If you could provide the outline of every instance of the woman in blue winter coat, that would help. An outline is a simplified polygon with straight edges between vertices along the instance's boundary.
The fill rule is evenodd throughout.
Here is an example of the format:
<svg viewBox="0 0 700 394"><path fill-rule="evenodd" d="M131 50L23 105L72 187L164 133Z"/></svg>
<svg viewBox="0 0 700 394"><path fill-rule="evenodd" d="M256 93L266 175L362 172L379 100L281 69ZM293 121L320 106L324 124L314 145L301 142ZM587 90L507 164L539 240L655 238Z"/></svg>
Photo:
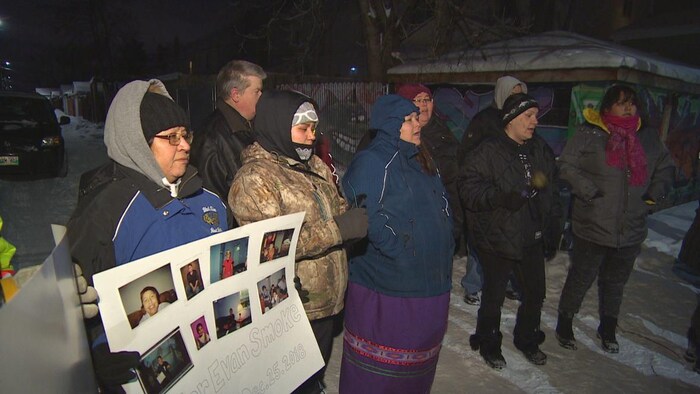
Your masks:
<svg viewBox="0 0 700 394"><path fill-rule="evenodd" d="M348 289L346 294L344 346L340 380L340 392L388 392L421 393L429 392L433 381L442 340L446 330L454 244L452 233L452 213L438 172L427 150L422 149L417 107L408 100L397 95L387 95L379 98L372 108L370 127L377 130L377 135L368 147L356 155L343 179L343 188L351 205L366 207L369 220L368 243L351 257Z"/></svg>

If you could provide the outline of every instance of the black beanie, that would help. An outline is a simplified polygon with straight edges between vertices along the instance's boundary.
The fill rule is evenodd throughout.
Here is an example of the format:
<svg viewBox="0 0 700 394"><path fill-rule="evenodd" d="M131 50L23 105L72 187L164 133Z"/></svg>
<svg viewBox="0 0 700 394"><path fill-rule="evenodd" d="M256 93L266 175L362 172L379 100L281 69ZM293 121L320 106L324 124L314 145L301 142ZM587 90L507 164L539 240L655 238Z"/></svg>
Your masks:
<svg viewBox="0 0 700 394"><path fill-rule="evenodd" d="M523 93L519 93L509 96L505 101L501 113L502 123L504 127L515 118L530 108L536 107L539 108L539 104L533 97Z"/></svg>
<svg viewBox="0 0 700 394"><path fill-rule="evenodd" d="M140 118L142 128L146 141L150 141L156 134L168 129L181 126L189 129L189 123L188 116L182 108L171 99L166 96L156 93L146 92L141 102L140 109Z"/></svg>

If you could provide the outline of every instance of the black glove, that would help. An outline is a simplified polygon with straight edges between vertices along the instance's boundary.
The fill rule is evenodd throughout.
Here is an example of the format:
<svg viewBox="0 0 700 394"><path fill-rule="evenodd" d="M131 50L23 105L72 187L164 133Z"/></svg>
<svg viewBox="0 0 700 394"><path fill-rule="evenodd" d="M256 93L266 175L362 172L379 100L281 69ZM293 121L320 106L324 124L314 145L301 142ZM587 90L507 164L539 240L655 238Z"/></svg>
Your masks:
<svg viewBox="0 0 700 394"><path fill-rule="evenodd" d="M110 352L108 345L104 342L92 349L93 366L99 383L107 392L117 392L121 389L120 385L128 382L136 378L135 368L139 365L141 355L134 351L123 351L114 353Z"/></svg>
<svg viewBox="0 0 700 394"><path fill-rule="evenodd" d="M334 219L339 228L340 234L343 241L358 239L364 238L367 234L368 224L368 217L365 208L351 208L344 213L334 217Z"/></svg>
<svg viewBox="0 0 700 394"><path fill-rule="evenodd" d="M494 204L499 207L507 209L511 211L517 211L527 202L527 198L520 193L519 192L511 191L512 192L497 194L493 200Z"/></svg>
<svg viewBox="0 0 700 394"><path fill-rule="evenodd" d="M310 292L302 288L301 279L297 276L296 276L293 281L294 281L294 285L300 297L302 303L306 303L310 301L308 297L309 293Z"/></svg>

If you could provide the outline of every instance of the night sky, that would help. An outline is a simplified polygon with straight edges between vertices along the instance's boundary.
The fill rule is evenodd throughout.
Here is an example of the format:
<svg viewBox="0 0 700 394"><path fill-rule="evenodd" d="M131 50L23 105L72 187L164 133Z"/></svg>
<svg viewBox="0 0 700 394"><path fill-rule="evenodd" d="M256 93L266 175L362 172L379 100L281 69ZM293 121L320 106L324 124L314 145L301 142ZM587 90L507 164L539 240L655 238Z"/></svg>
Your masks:
<svg viewBox="0 0 700 394"><path fill-rule="evenodd" d="M293 72L300 71L286 66L294 54L283 52L291 47L286 39L299 41L299 35L284 35L285 29L278 29L270 41L275 43L277 52L264 63L259 52L269 51L267 37L251 39L247 36L253 30L266 26L272 14L270 0L0 0L0 65L10 61L10 70L0 70L4 77L10 74L15 90L32 90L36 87L55 87L73 81L85 81L95 76L111 80L138 78L183 70L183 59L173 55L157 57L165 51L176 52L177 45L182 47L204 37L229 37L237 34L249 41L241 51L237 41L215 43L228 60L227 54L260 63L264 67L276 67ZM345 75L343 70L366 60L360 21L352 18L358 12L348 12L349 4L356 5L354 0L324 0L324 9L336 10L322 17L330 27L321 40L316 37L317 51L323 55L313 59L317 67L311 72L323 75ZM700 66L696 26L695 31L680 40L659 39L657 43L648 37L637 41L638 47L649 52L668 53L669 57ZM672 2L655 2L654 10L680 15L679 24L697 26L697 0L676 0ZM203 67L208 74L223 64L220 58L205 57L208 67ZM303 29L313 31L313 21L306 16L298 24ZM207 43L198 41L187 49L194 47L207 54ZM147 58L148 64L129 69L135 59ZM663 25L664 19L650 17L649 21ZM607 0L592 0L592 3L611 5ZM283 3L290 9L295 5L290 1ZM595 36L589 32L573 29L579 33ZM214 32L224 32L228 35L215 36ZM577 19L577 24L589 25ZM290 59L282 59L280 53Z"/></svg>
<svg viewBox="0 0 700 394"><path fill-rule="evenodd" d="M154 52L158 44L170 45L176 36L184 44L212 33L230 21L230 15L236 12L236 0L209 0L202 2L187 0L125 0L113 1L67 0L63 1L47 0L5 0L0 5L0 61L10 61L13 76L27 85L41 81L41 77L33 74L46 74L37 67L51 63L53 67L61 67L70 57L70 50L62 48L72 44L85 45L93 40L94 18L90 17L90 5L96 3L103 6L104 24L110 31L110 36L119 39L133 39L144 43L144 49L150 54ZM90 75L72 75L77 79L89 79Z"/></svg>

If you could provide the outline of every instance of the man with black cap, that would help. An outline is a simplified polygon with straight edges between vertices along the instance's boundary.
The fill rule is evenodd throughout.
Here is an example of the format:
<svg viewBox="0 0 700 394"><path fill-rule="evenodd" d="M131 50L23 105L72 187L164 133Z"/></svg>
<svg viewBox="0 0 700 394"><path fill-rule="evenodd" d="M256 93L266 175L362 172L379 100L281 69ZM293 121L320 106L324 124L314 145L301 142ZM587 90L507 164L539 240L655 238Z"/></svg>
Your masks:
<svg viewBox="0 0 700 394"><path fill-rule="evenodd" d="M523 290L522 301L518 309L514 333L514 344L525 356L527 360L537 365L545 365L547 356L538 348L544 340L544 334L540 329L540 315L546 289L544 268L545 252L555 248L560 231L560 207L554 184L556 173L554 153L543 139L535 134L539 106L535 99L520 92L507 98L500 113L504 132L496 137L484 141L466 156L462 165L459 181L460 193L466 213L470 236L481 260L484 277L484 285L475 334L470 337L471 349L478 350L489 366L500 370L506 363L501 352L500 316L509 274L512 269Z"/></svg>
<svg viewBox="0 0 700 394"><path fill-rule="evenodd" d="M192 138L187 115L171 98L160 80L132 81L120 89L111 103L105 124L104 139L110 161L83 178L78 205L69 222L67 235L71 246L71 254L90 286L94 274L228 229L224 204L216 194L203 188L195 168L189 166L189 154ZM110 353L99 318L86 316L96 374L101 385L105 387L117 386L135 377L132 369L138 362L138 354L134 352Z"/></svg>

